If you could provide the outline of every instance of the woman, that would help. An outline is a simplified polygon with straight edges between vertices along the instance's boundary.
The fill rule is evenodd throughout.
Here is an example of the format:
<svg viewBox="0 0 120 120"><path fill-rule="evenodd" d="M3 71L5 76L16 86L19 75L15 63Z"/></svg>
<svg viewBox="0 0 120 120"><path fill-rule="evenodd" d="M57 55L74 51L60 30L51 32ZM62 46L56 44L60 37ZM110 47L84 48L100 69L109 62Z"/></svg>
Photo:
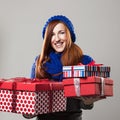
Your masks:
<svg viewBox="0 0 120 120"><path fill-rule="evenodd" d="M76 65L79 63L81 63L85 65L89 64L94 63L94 60L90 57L86 55L84 55L80 47L75 44L76 37L74 31L73 25L70 20L66 17L61 15L57 15L50 18L49 18L44 27L42 35L44 40L42 50L40 55L36 57L35 62L32 67L31 78L48 78L51 80L57 81L61 82L63 78L62 67L63 66L72 65ZM90 97L82 97L81 99L69 98L67 100L67 104L66 111L62 112L45 114L37 116L37 120L81 120L82 110L80 109L92 109L93 107L93 103L100 99L97 97L94 98Z"/></svg>

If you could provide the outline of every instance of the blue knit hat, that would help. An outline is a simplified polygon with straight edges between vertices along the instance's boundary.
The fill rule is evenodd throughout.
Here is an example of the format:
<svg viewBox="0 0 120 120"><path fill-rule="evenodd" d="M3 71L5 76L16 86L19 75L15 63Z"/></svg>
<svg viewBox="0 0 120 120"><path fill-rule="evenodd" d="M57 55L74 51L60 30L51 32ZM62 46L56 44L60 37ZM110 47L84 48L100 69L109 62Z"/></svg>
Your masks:
<svg viewBox="0 0 120 120"><path fill-rule="evenodd" d="M48 20L45 24L43 28L42 35L42 36L44 39L44 35L47 27L49 23L55 20L59 20L63 22L64 24L65 22L65 24L68 28L70 31L71 37L73 42L75 42L76 38L76 36L74 32L74 28L72 23L66 16L60 15L55 15L57 16L53 16L50 18Z"/></svg>

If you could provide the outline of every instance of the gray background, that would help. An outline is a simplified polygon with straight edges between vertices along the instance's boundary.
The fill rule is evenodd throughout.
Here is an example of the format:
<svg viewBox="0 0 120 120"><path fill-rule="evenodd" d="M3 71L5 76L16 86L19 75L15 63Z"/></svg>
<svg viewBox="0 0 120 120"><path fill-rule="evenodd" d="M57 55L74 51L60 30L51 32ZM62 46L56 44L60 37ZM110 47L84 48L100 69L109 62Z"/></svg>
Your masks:
<svg viewBox="0 0 120 120"><path fill-rule="evenodd" d="M120 120L120 84L119 67L120 57L119 52L120 50L118 41L120 38L120 0L42 0L0 0L0 78L8 78L21 76L22 77L29 77L31 66L34 60L35 56L39 54L41 51L42 38L41 35L42 29L45 22L50 16L58 14L63 14L70 18L74 25L76 34L77 35L77 39L76 43L82 48L85 54L89 54L95 59L97 63L102 63L105 65L111 65L111 77L114 81L114 97L110 97L104 100L95 103L94 109L90 110L83 111L83 120ZM0 120L25 120L20 114L8 113L0 112Z"/></svg>

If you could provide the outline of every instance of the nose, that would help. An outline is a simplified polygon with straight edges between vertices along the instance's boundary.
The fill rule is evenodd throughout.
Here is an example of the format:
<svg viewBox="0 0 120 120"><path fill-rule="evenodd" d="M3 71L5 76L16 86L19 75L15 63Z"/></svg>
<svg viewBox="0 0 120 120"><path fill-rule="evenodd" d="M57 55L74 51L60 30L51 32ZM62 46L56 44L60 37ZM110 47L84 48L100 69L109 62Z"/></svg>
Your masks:
<svg viewBox="0 0 120 120"><path fill-rule="evenodd" d="M55 36L55 40L58 41L60 40L60 38L58 34Z"/></svg>

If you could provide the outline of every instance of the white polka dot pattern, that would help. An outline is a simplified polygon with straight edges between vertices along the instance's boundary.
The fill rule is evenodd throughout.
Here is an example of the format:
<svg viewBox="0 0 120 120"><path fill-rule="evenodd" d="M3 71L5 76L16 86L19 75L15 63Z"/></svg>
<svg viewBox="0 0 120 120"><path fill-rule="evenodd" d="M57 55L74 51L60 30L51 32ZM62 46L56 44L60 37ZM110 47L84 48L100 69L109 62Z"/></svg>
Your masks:
<svg viewBox="0 0 120 120"><path fill-rule="evenodd" d="M20 91L3 90L0 90L0 111L9 112L19 113L22 114L33 114L37 115L38 114L42 114L52 112L64 111L66 108L66 98L64 96L63 90L49 91L34 92Z"/></svg>

